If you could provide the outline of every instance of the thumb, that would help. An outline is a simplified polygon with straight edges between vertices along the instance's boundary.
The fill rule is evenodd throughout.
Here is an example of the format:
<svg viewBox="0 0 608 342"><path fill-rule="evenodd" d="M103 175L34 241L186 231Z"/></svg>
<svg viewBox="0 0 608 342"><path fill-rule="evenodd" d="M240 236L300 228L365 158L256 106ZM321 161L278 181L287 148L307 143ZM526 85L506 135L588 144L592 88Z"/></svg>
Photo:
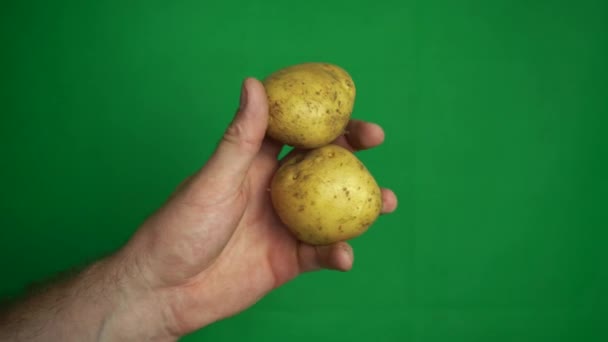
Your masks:
<svg viewBox="0 0 608 342"><path fill-rule="evenodd" d="M264 138L268 122L268 110L267 97L264 87L261 82L253 78L248 78L243 81L240 100L240 105L235 116L225 132L216 150L207 163L195 178L203 182L207 185L214 184L226 191L236 190L244 180L251 164L258 153Z"/></svg>

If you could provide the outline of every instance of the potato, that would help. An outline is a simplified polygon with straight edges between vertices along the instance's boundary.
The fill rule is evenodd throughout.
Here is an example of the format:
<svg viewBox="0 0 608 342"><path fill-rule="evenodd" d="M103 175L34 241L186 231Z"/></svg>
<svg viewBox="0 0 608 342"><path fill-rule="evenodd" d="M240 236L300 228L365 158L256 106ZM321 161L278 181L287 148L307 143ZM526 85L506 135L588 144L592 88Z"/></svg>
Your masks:
<svg viewBox="0 0 608 342"><path fill-rule="evenodd" d="M274 208L280 219L299 240L315 245L328 244L353 238L365 232L378 217L382 207L382 200L380 188L365 166L349 151L337 145L328 145L323 147L306 151L299 151L289 158L276 172L271 183L271 197Z"/></svg>
<svg viewBox="0 0 608 342"><path fill-rule="evenodd" d="M285 144L300 148L310 149L323 146L331 142L343 133L352 113L355 96L355 87L352 79L347 72L337 66L324 63L306 63L285 68L273 73L264 80L264 85L268 96L269 112L268 135Z"/></svg>

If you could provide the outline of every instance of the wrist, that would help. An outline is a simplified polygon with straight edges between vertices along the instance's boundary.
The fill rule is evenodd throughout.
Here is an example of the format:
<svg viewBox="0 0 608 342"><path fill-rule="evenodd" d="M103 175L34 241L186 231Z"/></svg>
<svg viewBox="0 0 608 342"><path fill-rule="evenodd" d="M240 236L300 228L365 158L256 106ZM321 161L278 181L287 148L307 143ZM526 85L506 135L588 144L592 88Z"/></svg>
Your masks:
<svg viewBox="0 0 608 342"><path fill-rule="evenodd" d="M169 328L169 318L166 314L167 310L162 297L148 286L137 270L137 266L122 251L90 266L82 275L88 285L81 295L76 294L78 300L84 305L92 306L93 315L97 317L97 328L92 330L97 332L97 341L130 341L135 340L158 341L172 341L176 340ZM81 306L75 304L76 308Z"/></svg>

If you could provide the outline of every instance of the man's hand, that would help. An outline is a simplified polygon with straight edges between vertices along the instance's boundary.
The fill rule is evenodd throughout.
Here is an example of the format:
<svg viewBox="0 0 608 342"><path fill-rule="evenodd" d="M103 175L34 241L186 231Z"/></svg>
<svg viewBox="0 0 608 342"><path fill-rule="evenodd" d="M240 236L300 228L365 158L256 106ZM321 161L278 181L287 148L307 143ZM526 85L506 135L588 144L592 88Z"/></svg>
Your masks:
<svg viewBox="0 0 608 342"><path fill-rule="evenodd" d="M91 277L101 279L82 292L64 291L60 295L74 296L73 305L63 311L71 313L60 317L64 320L90 319L96 322L86 325L96 333L78 336L87 338L92 337L102 340L173 339L246 309L270 291L304 272L326 269L349 271L353 262L353 250L347 242L317 247L298 242L280 222L273 210L268 189L271 179L279 164L277 157L283 145L265 137L268 118L267 98L262 84L254 79L247 79L243 84L240 107L213 155L203 168L180 185L164 206L146 221L125 247L109 258L94 265L80 275L80 282L92 282ZM378 125L352 120L347 128L348 134L337 139L336 143L353 151L374 147L383 141L384 133ZM396 196L389 190L383 189L383 213L392 212L396 207ZM64 329L66 334L45 336L63 336L62 340L83 340ZM41 329L53 329L53 324L63 324L52 320ZM17 309L26 317L21 324L32 318Z"/></svg>

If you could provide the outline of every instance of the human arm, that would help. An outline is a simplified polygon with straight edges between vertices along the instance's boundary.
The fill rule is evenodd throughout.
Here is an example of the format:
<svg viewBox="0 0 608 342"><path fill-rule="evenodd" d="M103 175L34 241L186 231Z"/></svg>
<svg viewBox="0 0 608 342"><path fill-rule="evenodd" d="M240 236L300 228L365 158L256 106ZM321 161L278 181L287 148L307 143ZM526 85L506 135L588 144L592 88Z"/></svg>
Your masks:
<svg viewBox="0 0 608 342"><path fill-rule="evenodd" d="M265 137L268 109L264 88L258 80L247 79L243 85L240 109L221 140L214 154L201 169L182 183L164 205L145 222L126 245L111 256L93 264L78 275L22 302L9 311L0 325L0 337L13 337L18 331L23 341L49 340L76 341L99 340L171 340L216 321L233 315L252 305L270 291L302 273L321 269L350 270L353 262L353 250L346 241L327 246L315 247L297 241L282 224L274 213L267 189L279 162L277 158L282 145ZM349 125L349 134L340 138L335 142L352 150L370 148L382 142L384 135L379 126L354 120ZM390 190L383 189L383 212L390 212L396 208L396 198Z"/></svg>

